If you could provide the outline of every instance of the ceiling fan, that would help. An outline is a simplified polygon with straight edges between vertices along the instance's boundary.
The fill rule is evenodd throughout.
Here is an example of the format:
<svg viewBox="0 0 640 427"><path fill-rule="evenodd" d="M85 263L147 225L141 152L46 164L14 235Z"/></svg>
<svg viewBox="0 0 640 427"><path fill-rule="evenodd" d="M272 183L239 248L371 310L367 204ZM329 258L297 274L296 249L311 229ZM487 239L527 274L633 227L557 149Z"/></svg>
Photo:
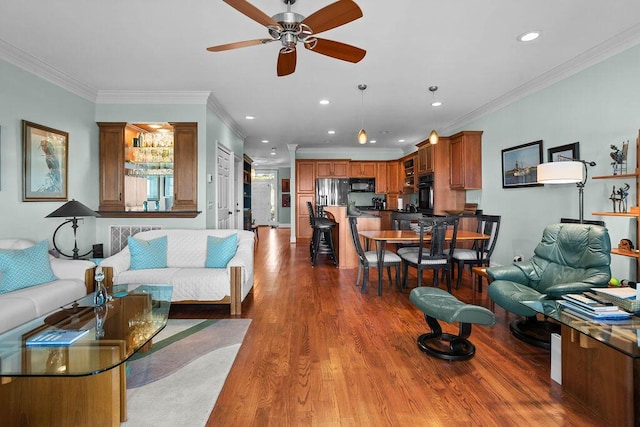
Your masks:
<svg viewBox="0 0 640 427"><path fill-rule="evenodd" d="M277 64L277 76L285 76L291 74L295 71L297 59L296 47L298 42L302 43L307 50L345 61L356 63L364 58L366 51L357 47L331 40L316 37L315 35L351 22L363 16L362 11L356 3L351 0L339 0L317 11L306 18L289 10L296 0L282 0L287 6L287 11L270 17L246 0L222 0L243 14L266 27L271 38L266 38L243 41L209 47L208 51L217 52L280 41L282 46L279 52Z"/></svg>

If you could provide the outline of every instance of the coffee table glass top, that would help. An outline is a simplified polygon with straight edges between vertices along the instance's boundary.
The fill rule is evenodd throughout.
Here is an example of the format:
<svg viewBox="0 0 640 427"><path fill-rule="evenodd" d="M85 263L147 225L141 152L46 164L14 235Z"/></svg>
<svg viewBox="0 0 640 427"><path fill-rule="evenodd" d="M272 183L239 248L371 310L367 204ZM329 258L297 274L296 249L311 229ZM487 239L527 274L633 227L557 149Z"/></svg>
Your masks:
<svg viewBox="0 0 640 427"><path fill-rule="evenodd" d="M640 358L640 317L634 316L627 320L621 321L606 321L586 320L562 310L562 306L555 301L551 300L543 300L541 301L521 301L521 303L541 314L545 315L588 336L609 346L633 358Z"/></svg>
<svg viewBox="0 0 640 427"><path fill-rule="evenodd" d="M94 308L92 293L53 312L35 319L0 335L0 376L82 376L96 374L115 367L127 360L131 355L146 345L159 332L166 326L169 313L172 289L169 285L121 285L113 291L113 297L104 308ZM78 340L69 345L51 346L27 346L27 340L44 332L64 330L88 330Z"/></svg>

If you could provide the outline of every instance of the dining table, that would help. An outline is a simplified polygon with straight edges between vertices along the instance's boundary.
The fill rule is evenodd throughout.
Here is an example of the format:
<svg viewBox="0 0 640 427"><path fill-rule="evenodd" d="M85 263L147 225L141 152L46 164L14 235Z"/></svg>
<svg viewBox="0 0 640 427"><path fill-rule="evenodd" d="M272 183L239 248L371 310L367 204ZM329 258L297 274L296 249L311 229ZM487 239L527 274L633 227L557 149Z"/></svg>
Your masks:
<svg viewBox="0 0 640 427"><path fill-rule="evenodd" d="M384 259L383 255L386 248L386 243L420 243L420 234L413 230L368 230L357 233L366 240L366 247L368 248L371 241L376 242L376 247L378 267L378 295L382 296L382 286L383 276L382 272L384 268ZM456 242L464 241L489 240L491 236L473 231L457 229ZM453 229L447 229L445 236L445 240L449 242L453 239Z"/></svg>

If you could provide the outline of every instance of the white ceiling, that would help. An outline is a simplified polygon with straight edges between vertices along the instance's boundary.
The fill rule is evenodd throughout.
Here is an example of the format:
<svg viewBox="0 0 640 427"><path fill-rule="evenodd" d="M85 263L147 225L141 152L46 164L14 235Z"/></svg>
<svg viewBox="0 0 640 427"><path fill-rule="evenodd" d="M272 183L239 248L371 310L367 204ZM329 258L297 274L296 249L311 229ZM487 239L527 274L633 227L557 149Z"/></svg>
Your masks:
<svg viewBox="0 0 640 427"><path fill-rule="evenodd" d="M245 139L245 151L260 165L290 164L287 144L298 144L299 149L358 153L356 135L362 124L376 144L365 149L407 149L425 138L434 126L442 133L526 95L631 46L640 43L640 2L636 0L464 0L446 1L424 0L357 0L364 17L319 36L367 49L366 57L354 65L299 48L297 70L293 75L276 78L277 42L213 54L204 50L211 45L268 37L265 29L220 0L121 0L99 1L75 0L0 0L0 57L20 65L29 64L46 78L54 74L82 88L83 94L95 97L102 91L211 91L225 120ZM333 1L329 0L298 0L291 11L307 16ZM251 0L252 4L271 16L287 9L281 0ZM527 45L516 41L516 36L528 30L542 30L543 37ZM431 107L430 84L440 86L435 97L444 103L438 110ZM367 83L364 100L356 85ZM330 106L318 105L321 98L330 99ZM245 115L254 115L256 119L248 122ZM276 147L278 156L267 154ZM332 128L336 135L326 134Z"/></svg>

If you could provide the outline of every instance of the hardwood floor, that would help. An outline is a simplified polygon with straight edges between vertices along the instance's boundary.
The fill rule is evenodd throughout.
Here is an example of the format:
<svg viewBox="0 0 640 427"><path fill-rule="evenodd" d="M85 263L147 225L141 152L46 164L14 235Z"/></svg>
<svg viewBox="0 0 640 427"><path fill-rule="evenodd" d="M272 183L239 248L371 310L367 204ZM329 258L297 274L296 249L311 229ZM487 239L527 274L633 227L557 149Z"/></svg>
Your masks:
<svg viewBox="0 0 640 427"><path fill-rule="evenodd" d="M508 332L508 322L514 318L496 306L497 324L493 327L474 326L470 339L476 345L476 357L466 362L447 362L424 355L416 345L416 337L428 330L423 316L409 301L408 294L386 286L381 298L376 293L377 272L373 268L366 294L362 294L355 285L357 270L339 270L320 257L317 267L310 267L308 242L289 244L289 229L263 229L256 247L254 292L243 304L243 317L254 319L209 419L208 426L427 426L464 425L503 426L572 426L605 425L589 409L562 391L561 386L550 380L550 352L520 342ZM202 306L174 306L171 317L230 317L228 311ZM471 301L468 269L460 290L454 291L455 296L466 302ZM442 324L445 331L457 333L457 325ZM479 298L479 304L489 306L485 291Z"/></svg>

